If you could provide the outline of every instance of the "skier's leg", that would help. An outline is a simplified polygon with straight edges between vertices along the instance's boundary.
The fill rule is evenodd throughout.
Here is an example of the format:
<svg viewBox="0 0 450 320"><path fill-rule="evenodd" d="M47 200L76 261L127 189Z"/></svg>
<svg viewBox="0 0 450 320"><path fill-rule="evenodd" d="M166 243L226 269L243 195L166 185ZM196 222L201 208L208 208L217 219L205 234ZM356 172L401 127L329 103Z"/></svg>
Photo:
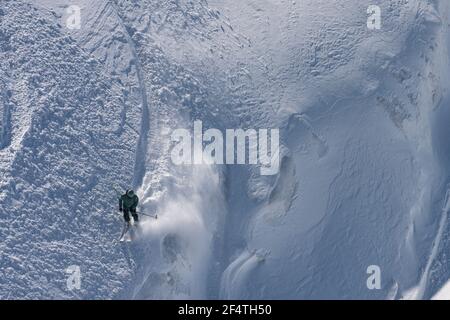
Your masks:
<svg viewBox="0 0 450 320"><path fill-rule="evenodd" d="M123 211L124 215L124 219L128 224L130 221L129 211L128 209L124 209Z"/></svg>
<svg viewBox="0 0 450 320"><path fill-rule="evenodd" d="M135 209L130 211L132 212L131 213L135 222L138 222L139 220L138 214L137 213Z"/></svg>

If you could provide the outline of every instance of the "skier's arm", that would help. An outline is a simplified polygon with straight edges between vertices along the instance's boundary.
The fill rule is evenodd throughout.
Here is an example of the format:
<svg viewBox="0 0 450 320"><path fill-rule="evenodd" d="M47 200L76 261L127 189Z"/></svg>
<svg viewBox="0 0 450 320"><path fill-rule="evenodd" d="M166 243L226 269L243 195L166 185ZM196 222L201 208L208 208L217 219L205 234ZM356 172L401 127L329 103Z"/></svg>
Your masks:
<svg viewBox="0 0 450 320"><path fill-rule="evenodd" d="M139 202L139 198L137 197L136 197L134 202L133 205L132 209L135 211L137 208Z"/></svg>
<svg viewBox="0 0 450 320"><path fill-rule="evenodd" d="M122 198L121 196L119 199L119 211L123 211Z"/></svg>

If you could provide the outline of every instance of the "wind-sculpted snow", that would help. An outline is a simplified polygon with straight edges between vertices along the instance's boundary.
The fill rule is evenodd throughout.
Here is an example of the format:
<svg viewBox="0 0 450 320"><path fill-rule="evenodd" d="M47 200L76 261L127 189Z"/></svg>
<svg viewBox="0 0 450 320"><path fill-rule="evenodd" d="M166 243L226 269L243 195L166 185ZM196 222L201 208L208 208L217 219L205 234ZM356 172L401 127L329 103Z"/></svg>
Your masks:
<svg viewBox="0 0 450 320"><path fill-rule="evenodd" d="M65 9L73 3L61 0L0 1L0 235L0 297L4 298L263 299L377 299L430 298L449 280L448 253L449 244L447 194L449 155L448 141L449 26L450 6L447 1L403 0L381 2L382 24L380 31L367 29L367 9L372 1L348 0L267 1L255 0L78 1L82 15L80 30L69 30L64 24ZM170 158L172 131L181 128L191 130L198 119L205 129L281 129L280 172L273 176L261 176L258 166L228 165L175 166ZM117 243L123 223L117 213L117 189L133 187L141 198L140 212L158 214L158 220L143 216L136 241ZM70 291L66 285L66 268L72 265L81 267L81 289ZM380 290L368 290L368 267L379 266L383 278Z"/></svg>

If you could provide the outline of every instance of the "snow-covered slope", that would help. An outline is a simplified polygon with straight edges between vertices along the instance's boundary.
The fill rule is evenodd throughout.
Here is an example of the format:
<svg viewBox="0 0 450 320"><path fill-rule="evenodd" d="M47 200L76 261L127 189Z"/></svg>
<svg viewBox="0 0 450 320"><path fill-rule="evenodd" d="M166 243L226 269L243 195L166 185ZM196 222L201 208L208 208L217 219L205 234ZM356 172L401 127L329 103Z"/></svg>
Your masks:
<svg viewBox="0 0 450 320"><path fill-rule="evenodd" d="M127 80L108 74L109 70L89 50L79 46L74 38L66 34L53 13L30 4L14 1L1 1L1 8L4 13L0 21L2 34L1 55L2 81L7 89L5 93L10 116L4 125L8 127L8 139L3 140L1 173L1 266L0 295L4 298L29 298L110 297L118 294L131 279L132 271L126 251L113 243L115 233L120 232L120 220L112 214L116 198L111 192L111 181L131 182L132 177L127 174L133 167L140 127L142 109L138 92L139 84L136 79ZM71 265L80 265L83 273L83 286L80 292L68 292L66 285L66 268ZM121 65L115 65L115 72L121 72Z"/></svg>
<svg viewBox="0 0 450 320"><path fill-rule="evenodd" d="M100 298L343 299L431 298L450 277L448 253L450 245L447 198L450 157L448 142L450 109L449 100L449 30L450 4L444 0L379 1L383 18L380 31L366 28L368 0L306 0L300 1L250 0L76 1L81 8L81 29L69 30L65 25L67 1L58 0L0 1L0 235L0 298ZM170 133L176 128L192 128L194 120L202 120L204 128L281 128L281 168L276 176L261 176L258 167L225 165L174 166L170 158ZM116 212L117 188L135 188L141 199L141 212L158 212L158 221L143 217L141 236L132 243L117 243L122 224ZM81 290L67 290L65 269L73 264L81 267ZM366 288L368 266L379 265L383 281L380 291Z"/></svg>

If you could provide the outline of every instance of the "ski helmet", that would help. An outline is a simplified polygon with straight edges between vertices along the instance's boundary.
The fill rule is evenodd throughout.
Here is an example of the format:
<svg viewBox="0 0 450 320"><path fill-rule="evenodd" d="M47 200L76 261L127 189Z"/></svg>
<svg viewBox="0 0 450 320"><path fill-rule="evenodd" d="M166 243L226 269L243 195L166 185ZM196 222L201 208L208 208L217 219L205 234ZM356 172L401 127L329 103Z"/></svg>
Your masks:
<svg viewBox="0 0 450 320"><path fill-rule="evenodd" d="M134 196L134 191L132 190L128 190L126 194L127 194L127 196L131 198L132 197Z"/></svg>

